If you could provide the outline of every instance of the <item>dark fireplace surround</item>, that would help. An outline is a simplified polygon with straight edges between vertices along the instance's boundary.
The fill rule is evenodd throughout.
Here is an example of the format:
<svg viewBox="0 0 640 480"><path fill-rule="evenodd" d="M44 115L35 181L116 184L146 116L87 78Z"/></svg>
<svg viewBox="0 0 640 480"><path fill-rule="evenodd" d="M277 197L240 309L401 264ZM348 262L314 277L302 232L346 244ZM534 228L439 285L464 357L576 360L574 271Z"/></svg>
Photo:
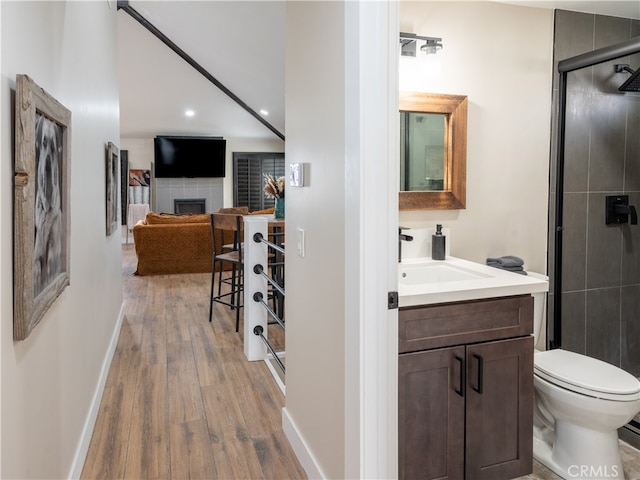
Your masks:
<svg viewBox="0 0 640 480"><path fill-rule="evenodd" d="M174 214L201 214L206 213L206 198L197 198L195 199L174 199Z"/></svg>

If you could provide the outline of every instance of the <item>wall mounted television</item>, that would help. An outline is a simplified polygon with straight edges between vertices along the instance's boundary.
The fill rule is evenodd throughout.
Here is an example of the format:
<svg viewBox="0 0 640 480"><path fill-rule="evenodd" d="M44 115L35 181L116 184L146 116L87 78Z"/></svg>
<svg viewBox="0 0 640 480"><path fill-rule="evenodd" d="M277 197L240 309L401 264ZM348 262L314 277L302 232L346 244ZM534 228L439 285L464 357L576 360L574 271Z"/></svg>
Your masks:
<svg viewBox="0 0 640 480"><path fill-rule="evenodd" d="M186 177L190 178L211 177L225 177L226 140L220 137L170 136L156 136L154 140L154 146L155 178L177 178Z"/></svg>

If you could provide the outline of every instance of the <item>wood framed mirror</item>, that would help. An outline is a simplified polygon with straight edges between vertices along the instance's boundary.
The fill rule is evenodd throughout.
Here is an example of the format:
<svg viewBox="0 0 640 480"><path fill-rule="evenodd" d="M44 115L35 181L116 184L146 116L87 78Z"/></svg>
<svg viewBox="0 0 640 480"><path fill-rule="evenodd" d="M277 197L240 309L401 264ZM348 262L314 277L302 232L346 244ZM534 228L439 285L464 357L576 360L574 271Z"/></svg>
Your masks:
<svg viewBox="0 0 640 480"><path fill-rule="evenodd" d="M467 108L468 102L466 96L402 91L399 97L401 143L401 183L399 195L399 210L428 210L464 209L466 205Z"/></svg>

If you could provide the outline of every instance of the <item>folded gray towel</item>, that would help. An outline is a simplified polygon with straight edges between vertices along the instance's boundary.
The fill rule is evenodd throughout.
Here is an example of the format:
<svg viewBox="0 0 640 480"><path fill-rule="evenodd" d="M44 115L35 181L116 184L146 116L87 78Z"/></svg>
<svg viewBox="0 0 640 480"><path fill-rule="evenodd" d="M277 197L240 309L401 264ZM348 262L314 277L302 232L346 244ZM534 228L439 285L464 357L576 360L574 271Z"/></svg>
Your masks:
<svg viewBox="0 0 640 480"><path fill-rule="evenodd" d="M521 267L524 265L524 261L520 258L516 256L510 255L494 258L487 258L486 263L491 266L502 267Z"/></svg>
<svg viewBox="0 0 640 480"><path fill-rule="evenodd" d="M523 267L502 267L494 264L493 268L495 268L523 275L527 275L527 271L524 271Z"/></svg>
<svg viewBox="0 0 640 480"><path fill-rule="evenodd" d="M529 274L525 271L523 270L518 270L504 269L510 271L517 274L523 275L527 275Z"/></svg>
<svg viewBox="0 0 640 480"><path fill-rule="evenodd" d="M504 256L495 258L487 258L486 261L487 265L492 267L501 269L515 273L523 275L527 275L527 272L523 269L524 262L521 258L513 255Z"/></svg>

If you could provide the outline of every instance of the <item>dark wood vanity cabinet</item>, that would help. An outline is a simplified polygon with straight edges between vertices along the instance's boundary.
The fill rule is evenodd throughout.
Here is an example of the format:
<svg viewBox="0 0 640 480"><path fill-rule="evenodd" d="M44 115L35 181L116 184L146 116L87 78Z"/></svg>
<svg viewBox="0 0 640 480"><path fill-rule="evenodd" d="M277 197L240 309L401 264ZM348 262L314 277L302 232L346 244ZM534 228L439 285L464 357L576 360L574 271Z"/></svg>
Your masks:
<svg viewBox="0 0 640 480"><path fill-rule="evenodd" d="M533 370L532 296L518 296L493 299L405 308L401 308L399 314L400 355L399 360L399 478L404 479L508 479L528 474L532 471Z"/></svg>

